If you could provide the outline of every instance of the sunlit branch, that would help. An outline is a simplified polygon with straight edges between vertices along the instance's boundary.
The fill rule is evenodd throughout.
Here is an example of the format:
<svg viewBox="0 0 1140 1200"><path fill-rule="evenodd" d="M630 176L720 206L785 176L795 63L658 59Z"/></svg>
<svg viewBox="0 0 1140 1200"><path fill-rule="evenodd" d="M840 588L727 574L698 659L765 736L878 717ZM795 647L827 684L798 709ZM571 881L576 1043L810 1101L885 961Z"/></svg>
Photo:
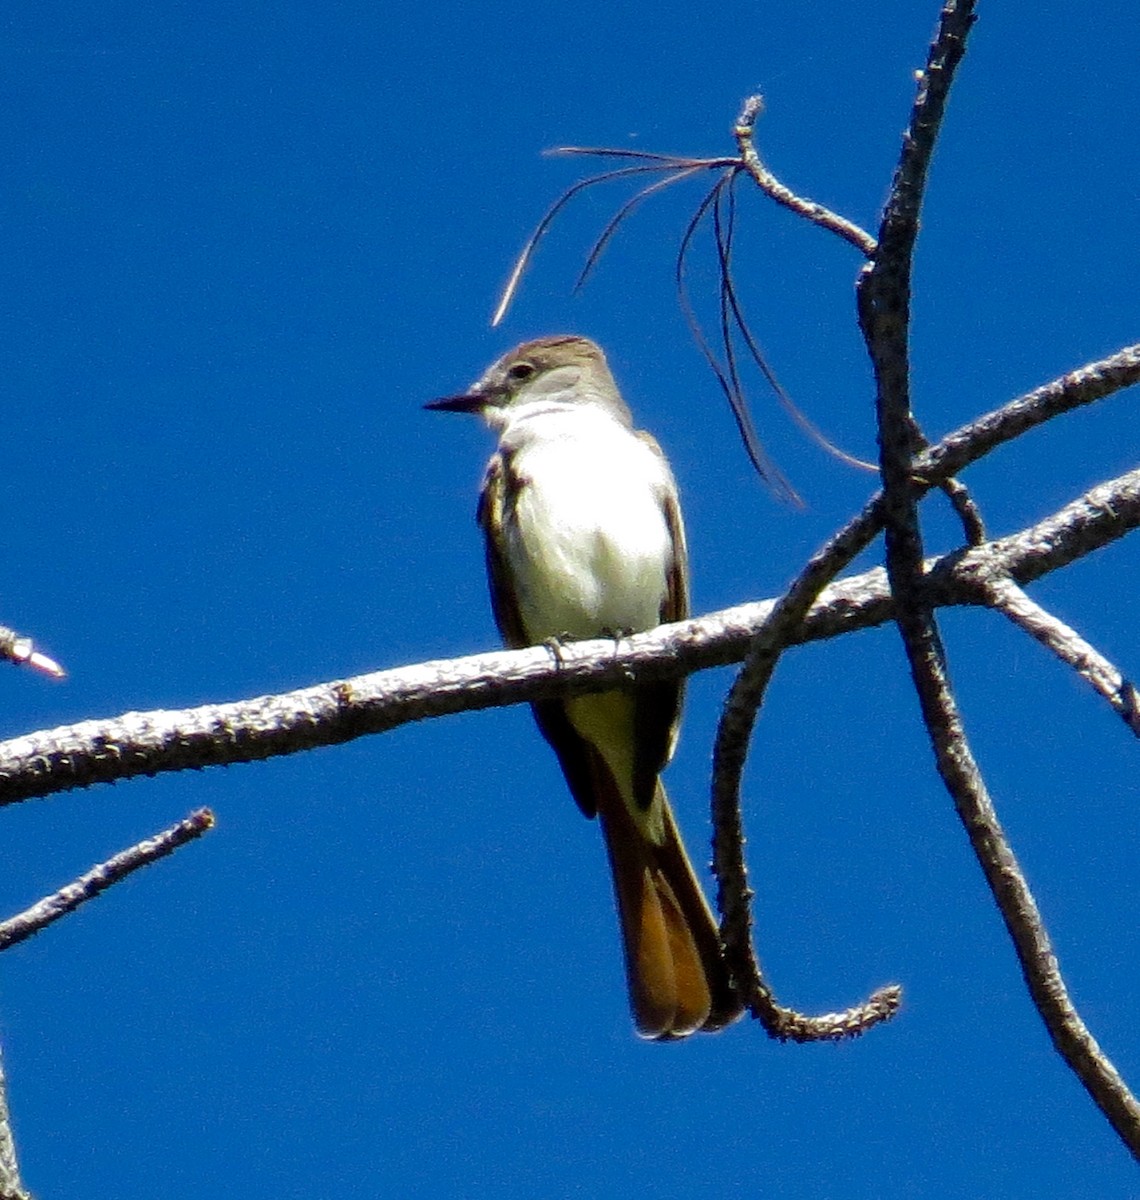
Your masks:
<svg viewBox="0 0 1140 1200"><path fill-rule="evenodd" d="M5 626L0 626L0 659L9 661L17 665L25 665L57 679L66 677L65 669L57 662L36 648L31 638L18 633L14 630Z"/></svg>
<svg viewBox="0 0 1140 1200"><path fill-rule="evenodd" d="M0 952L22 942L96 897L137 870L150 865L171 854L178 848L199 837L214 826L215 820L209 809L200 809L171 827L120 852L107 861L96 866L51 895L44 898L23 912L0 922Z"/></svg>
<svg viewBox="0 0 1140 1200"><path fill-rule="evenodd" d="M764 166L754 146L754 129L756 120L764 108L762 98L756 94L746 100L734 128L743 166L762 191L772 199L815 224L833 232L855 247L867 258L873 257L877 248L874 238L856 225L819 204L798 196L782 184Z"/></svg>
<svg viewBox="0 0 1140 1200"><path fill-rule="evenodd" d="M1119 669L1074 630L1034 601L1015 583L1007 577L1002 576L983 583L983 596L990 605L1073 669L1103 697L1134 734L1140 737L1140 697L1134 684L1121 673Z"/></svg>

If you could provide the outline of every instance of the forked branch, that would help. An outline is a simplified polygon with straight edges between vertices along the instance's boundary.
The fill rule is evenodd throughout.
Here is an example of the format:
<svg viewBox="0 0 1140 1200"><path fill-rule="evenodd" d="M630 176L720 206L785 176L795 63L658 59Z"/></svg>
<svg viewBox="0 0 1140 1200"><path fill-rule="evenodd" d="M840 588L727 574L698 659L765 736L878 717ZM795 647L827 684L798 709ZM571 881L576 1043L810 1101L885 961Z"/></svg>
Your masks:
<svg viewBox="0 0 1140 1200"><path fill-rule="evenodd" d="M1070 999L1040 913L1006 837L970 747L950 681L945 652L923 576L922 537L917 508L915 422L910 407L908 350L910 282L918 220L930 161L951 84L974 19L972 0L948 0L924 71L886 209L876 257L859 282L860 323L875 372L888 573L895 602L895 620L901 634L922 713L937 764L1013 942L1030 993L1055 1045L1134 1156L1140 1158L1140 1106L1086 1027Z"/></svg>

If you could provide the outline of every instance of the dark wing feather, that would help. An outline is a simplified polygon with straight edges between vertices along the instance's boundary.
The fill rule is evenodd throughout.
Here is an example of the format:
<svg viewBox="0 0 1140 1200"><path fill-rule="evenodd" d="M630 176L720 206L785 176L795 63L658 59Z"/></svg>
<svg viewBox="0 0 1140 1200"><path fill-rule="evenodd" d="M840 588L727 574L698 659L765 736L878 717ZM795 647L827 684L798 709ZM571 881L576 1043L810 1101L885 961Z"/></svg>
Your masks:
<svg viewBox="0 0 1140 1200"><path fill-rule="evenodd" d="M477 508L477 520L484 534L486 566L492 607L497 626L505 644L512 649L531 646L534 642L525 629L517 604L512 578L498 540L520 484L512 473L510 459L500 451L489 462ZM597 812L590 761L592 747L575 731L560 700L549 700L532 703L532 711L541 733L555 752L576 803L587 818L593 818Z"/></svg>
<svg viewBox="0 0 1140 1200"><path fill-rule="evenodd" d="M678 731L684 681L672 680L643 685L638 688L634 720L637 749L634 784L634 795L639 806L647 811L654 798L659 774L671 758ZM667 574L667 590L660 609L660 622L667 623L684 619L689 613L687 549L675 485L669 486L659 497L673 546L673 555ZM657 455L668 469L658 443L650 434L639 430L635 435Z"/></svg>
<svg viewBox="0 0 1140 1200"><path fill-rule="evenodd" d="M498 534L504 527L504 514L507 503L510 468L509 460L501 452L495 454L488 464L478 502L476 517L485 538L485 557L492 610L502 639L509 648L523 648L532 644L524 628L508 567L498 545Z"/></svg>

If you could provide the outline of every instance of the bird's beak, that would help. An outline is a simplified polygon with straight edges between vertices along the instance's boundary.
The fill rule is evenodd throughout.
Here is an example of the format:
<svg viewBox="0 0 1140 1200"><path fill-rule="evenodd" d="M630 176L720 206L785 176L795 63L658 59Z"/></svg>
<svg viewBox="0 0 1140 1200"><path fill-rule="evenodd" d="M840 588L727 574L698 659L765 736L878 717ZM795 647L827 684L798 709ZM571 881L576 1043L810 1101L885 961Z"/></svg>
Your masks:
<svg viewBox="0 0 1140 1200"><path fill-rule="evenodd" d="M435 400L424 405L427 410L478 414L482 412L488 402L488 398L485 393L473 390L457 396L447 397Z"/></svg>

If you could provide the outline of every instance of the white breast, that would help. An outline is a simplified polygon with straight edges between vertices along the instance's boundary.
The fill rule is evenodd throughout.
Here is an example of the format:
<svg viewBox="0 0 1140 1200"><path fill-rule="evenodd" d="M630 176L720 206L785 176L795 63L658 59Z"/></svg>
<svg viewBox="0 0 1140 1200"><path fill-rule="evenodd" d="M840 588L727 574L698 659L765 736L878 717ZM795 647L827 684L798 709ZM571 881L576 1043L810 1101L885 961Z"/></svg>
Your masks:
<svg viewBox="0 0 1140 1200"><path fill-rule="evenodd" d="M512 444L513 475L523 484L504 541L524 625L532 641L563 634L579 637L643 630L658 625L674 550L661 499L671 485L665 463L646 445L599 407L582 406L526 419L525 409L504 433L503 445Z"/></svg>

